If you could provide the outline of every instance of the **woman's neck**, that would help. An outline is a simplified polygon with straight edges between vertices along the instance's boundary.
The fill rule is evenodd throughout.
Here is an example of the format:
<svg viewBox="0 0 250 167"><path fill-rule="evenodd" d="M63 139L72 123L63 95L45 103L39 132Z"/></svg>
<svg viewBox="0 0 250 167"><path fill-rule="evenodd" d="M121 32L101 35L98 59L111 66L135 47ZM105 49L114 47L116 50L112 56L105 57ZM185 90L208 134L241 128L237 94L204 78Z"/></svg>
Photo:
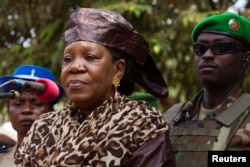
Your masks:
<svg viewBox="0 0 250 167"><path fill-rule="evenodd" d="M25 137L25 134L17 133L17 146L20 146L22 142L24 137Z"/></svg>

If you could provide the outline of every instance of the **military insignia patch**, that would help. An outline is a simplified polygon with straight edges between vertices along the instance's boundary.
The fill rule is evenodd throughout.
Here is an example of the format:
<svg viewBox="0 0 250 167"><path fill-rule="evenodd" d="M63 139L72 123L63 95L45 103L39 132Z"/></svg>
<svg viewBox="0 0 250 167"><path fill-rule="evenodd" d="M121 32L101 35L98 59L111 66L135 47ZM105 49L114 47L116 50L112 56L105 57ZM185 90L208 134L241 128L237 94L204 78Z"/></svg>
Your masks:
<svg viewBox="0 0 250 167"><path fill-rule="evenodd" d="M240 26L240 22L238 20L234 19L230 19L228 23L230 30L234 31L235 32L239 30Z"/></svg>

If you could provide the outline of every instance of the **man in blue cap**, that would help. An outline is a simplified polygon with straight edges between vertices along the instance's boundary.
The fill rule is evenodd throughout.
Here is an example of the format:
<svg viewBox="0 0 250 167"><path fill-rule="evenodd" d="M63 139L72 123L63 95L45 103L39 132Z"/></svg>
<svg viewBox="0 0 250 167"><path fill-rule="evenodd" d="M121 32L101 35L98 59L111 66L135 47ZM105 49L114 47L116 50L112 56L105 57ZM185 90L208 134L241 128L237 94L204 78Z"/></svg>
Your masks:
<svg viewBox="0 0 250 167"><path fill-rule="evenodd" d="M54 105L63 97L64 93L63 89L61 85L56 83L54 74L49 70L43 67L34 65L21 65L15 69L13 75L7 75L0 77L1 91L3 94L15 89L21 94L13 99L7 99L7 108L9 119L11 123L14 130L16 130L17 134L16 138L17 142L15 146L11 145L10 142L1 141L2 137L0 140L0 167L14 166L14 153L16 149L21 143L27 132L30 128L33 123L36 119L38 117L42 114L47 112L54 111ZM38 95L37 97L32 91L26 90L19 90L18 86L11 84L5 84L15 79L17 80L34 82L40 79L44 79L54 83L56 87L58 87L59 92L54 99L49 99L52 97L47 96L47 99L44 99L44 95L41 100ZM50 92L50 96L54 93ZM10 129L9 131L10 135L11 133Z"/></svg>
<svg viewBox="0 0 250 167"><path fill-rule="evenodd" d="M194 27L192 34L194 61L196 73L198 78L204 87L201 91L190 100L183 103L177 104L170 108L165 114L165 118L172 126L170 134L175 154L176 162L177 166L186 167L202 167L208 165L208 150L250 150L250 116L249 111L250 99L250 95L244 92L242 88L245 76L245 72L249 64L250 53L249 49L250 43L250 22L246 17L227 12L222 14L208 17L203 20Z"/></svg>

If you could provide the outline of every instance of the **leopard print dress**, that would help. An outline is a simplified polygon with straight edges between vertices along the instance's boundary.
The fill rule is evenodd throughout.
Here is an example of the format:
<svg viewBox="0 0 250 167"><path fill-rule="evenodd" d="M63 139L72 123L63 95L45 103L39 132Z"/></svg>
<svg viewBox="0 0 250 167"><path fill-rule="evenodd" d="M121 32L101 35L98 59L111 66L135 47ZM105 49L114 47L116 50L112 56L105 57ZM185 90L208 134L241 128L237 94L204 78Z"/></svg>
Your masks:
<svg viewBox="0 0 250 167"><path fill-rule="evenodd" d="M85 118L77 107L73 105L67 106L58 112L42 114L34 123L27 135L24 139L22 144L18 149L15 155L15 162L17 166L28 167L36 167L40 166L47 167L56 166L93 167L111 167L126 166L132 154L146 142L160 134L164 133L168 130L168 126L159 112L154 108L149 107L144 101L134 101L125 96L120 95L116 101L111 98L107 100L100 106Z"/></svg>

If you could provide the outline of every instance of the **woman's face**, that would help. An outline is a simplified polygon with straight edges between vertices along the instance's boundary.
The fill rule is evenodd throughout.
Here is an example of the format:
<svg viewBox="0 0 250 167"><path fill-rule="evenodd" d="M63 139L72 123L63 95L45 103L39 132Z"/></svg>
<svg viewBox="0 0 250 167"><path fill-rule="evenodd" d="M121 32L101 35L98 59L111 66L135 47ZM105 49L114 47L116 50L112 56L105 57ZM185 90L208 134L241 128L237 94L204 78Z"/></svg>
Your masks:
<svg viewBox="0 0 250 167"><path fill-rule="evenodd" d="M69 100L79 106L83 111L89 112L99 106L102 102L110 97L114 95L114 90L112 84L112 79L117 72L117 62L113 63L111 55L107 48L99 44L91 42L83 41L76 41L71 44L65 48L63 55L63 62L61 74L61 81L67 96Z"/></svg>
<svg viewBox="0 0 250 167"><path fill-rule="evenodd" d="M50 111L50 108L49 103L42 102L33 95L33 93L29 92L22 92L21 96L19 98L11 99L8 102L8 111L10 122L11 122L14 129L20 134L25 135L30 128L33 123L37 118L39 116L42 114Z"/></svg>

